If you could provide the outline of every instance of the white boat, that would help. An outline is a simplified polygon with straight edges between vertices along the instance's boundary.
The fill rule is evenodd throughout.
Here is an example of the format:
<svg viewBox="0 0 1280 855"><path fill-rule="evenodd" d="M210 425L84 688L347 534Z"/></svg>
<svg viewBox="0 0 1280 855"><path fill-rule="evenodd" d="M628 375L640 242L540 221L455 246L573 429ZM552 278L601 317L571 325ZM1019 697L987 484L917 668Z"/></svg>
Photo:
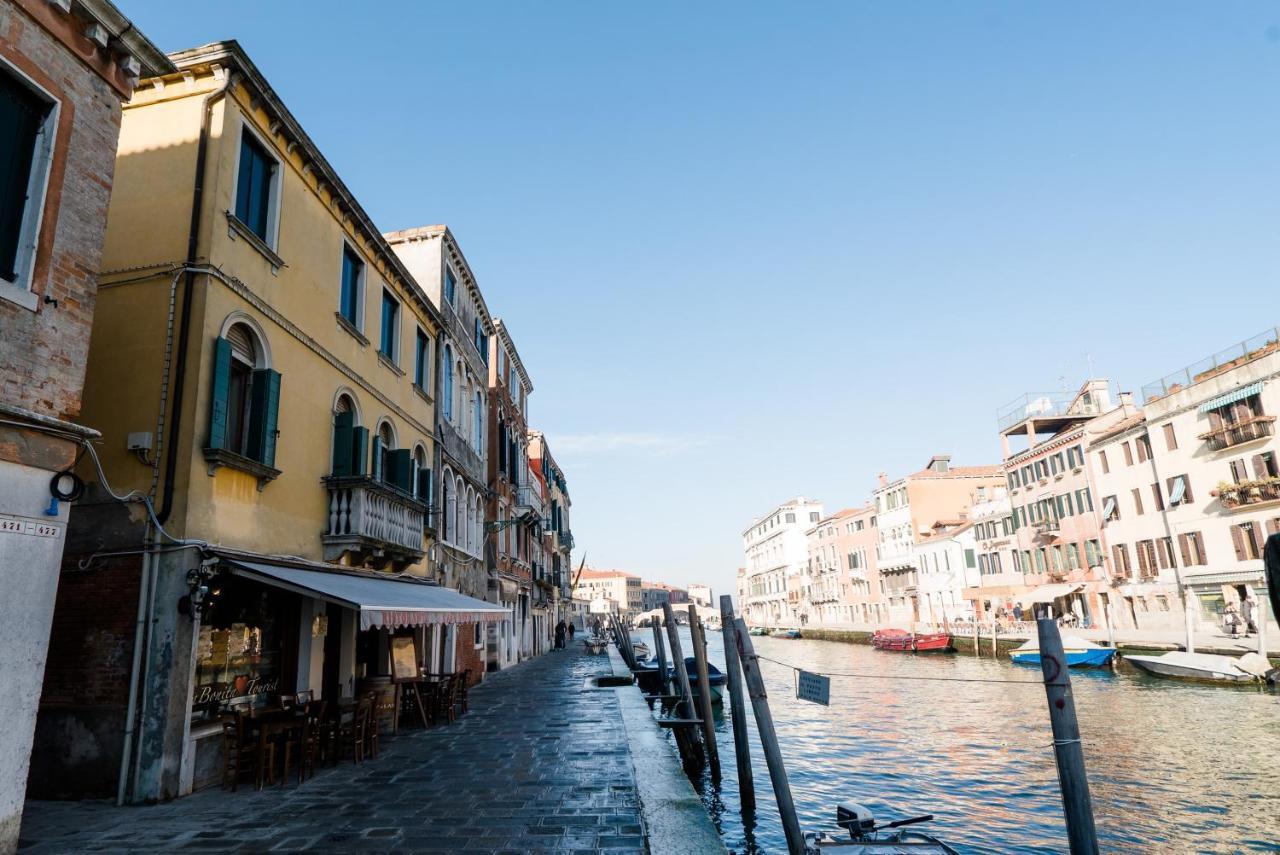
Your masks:
<svg viewBox="0 0 1280 855"><path fill-rule="evenodd" d="M1234 683L1252 682L1263 678L1270 669L1270 664L1257 653L1249 653L1237 658L1223 655L1172 651L1159 656L1129 655L1124 661L1132 664L1142 670L1155 675L1182 679Z"/></svg>

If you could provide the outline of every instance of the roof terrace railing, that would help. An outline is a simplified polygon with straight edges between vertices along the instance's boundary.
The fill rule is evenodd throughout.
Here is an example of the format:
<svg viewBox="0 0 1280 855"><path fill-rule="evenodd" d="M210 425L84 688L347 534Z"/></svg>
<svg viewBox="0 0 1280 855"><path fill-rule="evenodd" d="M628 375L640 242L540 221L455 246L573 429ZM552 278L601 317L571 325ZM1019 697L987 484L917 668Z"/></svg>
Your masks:
<svg viewBox="0 0 1280 855"><path fill-rule="evenodd" d="M1034 393L1027 393L999 409L997 416L998 429L1003 431L1030 418L1047 418L1078 415L1082 416L1097 415L1101 413L1102 409L1097 402L1085 404L1077 393L1064 396L1038 395Z"/></svg>
<svg viewBox="0 0 1280 855"><path fill-rule="evenodd" d="M1272 328L1190 365L1165 377L1143 386L1141 390L1144 405L1266 355L1280 350L1280 328Z"/></svg>

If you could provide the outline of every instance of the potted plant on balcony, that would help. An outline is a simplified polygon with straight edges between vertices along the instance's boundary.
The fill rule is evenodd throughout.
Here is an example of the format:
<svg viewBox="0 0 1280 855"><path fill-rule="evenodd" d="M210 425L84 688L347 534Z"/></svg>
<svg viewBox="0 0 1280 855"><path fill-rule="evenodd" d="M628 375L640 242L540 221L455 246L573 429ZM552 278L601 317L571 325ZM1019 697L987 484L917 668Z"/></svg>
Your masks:
<svg viewBox="0 0 1280 855"><path fill-rule="evenodd" d="M1211 491L1211 495L1217 497L1225 507L1230 508L1236 507L1239 503L1239 496L1238 489L1240 485L1232 484L1224 481L1220 481L1215 490Z"/></svg>

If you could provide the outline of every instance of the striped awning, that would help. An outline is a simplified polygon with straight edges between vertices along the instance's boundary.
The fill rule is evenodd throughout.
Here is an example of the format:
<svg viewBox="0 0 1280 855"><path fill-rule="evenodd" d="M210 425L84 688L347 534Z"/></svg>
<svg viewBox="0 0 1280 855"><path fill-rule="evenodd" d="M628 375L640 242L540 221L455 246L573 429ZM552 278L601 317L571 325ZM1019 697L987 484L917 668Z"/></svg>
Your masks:
<svg viewBox="0 0 1280 855"><path fill-rule="evenodd" d="M1239 388L1231 392L1216 397L1198 406L1198 412L1202 414L1228 405L1260 393L1264 384L1260 381Z"/></svg>
<svg viewBox="0 0 1280 855"><path fill-rule="evenodd" d="M1184 575L1182 580L1187 586L1208 585L1228 585L1249 583L1259 587L1265 584L1263 569L1259 568L1254 570L1245 569L1192 575Z"/></svg>
<svg viewBox="0 0 1280 855"><path fill-rule="evenodd" d="M372 572L358 572L335 567L332 571L304 568L224 557L223 561L233 574L255 579L260 582L358 611L361 631L373 628L501 621L511 616L509 609L464 595L454 590L423 581Z"/></svg>

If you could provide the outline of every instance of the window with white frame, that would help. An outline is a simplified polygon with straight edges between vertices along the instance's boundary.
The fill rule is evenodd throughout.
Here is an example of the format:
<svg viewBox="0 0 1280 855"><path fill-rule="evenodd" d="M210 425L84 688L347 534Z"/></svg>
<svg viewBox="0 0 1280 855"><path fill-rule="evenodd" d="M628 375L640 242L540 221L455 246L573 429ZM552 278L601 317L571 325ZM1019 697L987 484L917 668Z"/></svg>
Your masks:
<svg viewBox="0 0 1280 855"><path fill-rule="evenodd" d="M0 62L0 293L33 310L36 305L32 284L35 256L49 170L52 158L58 108L57 102L24 77Z"/></svg>

